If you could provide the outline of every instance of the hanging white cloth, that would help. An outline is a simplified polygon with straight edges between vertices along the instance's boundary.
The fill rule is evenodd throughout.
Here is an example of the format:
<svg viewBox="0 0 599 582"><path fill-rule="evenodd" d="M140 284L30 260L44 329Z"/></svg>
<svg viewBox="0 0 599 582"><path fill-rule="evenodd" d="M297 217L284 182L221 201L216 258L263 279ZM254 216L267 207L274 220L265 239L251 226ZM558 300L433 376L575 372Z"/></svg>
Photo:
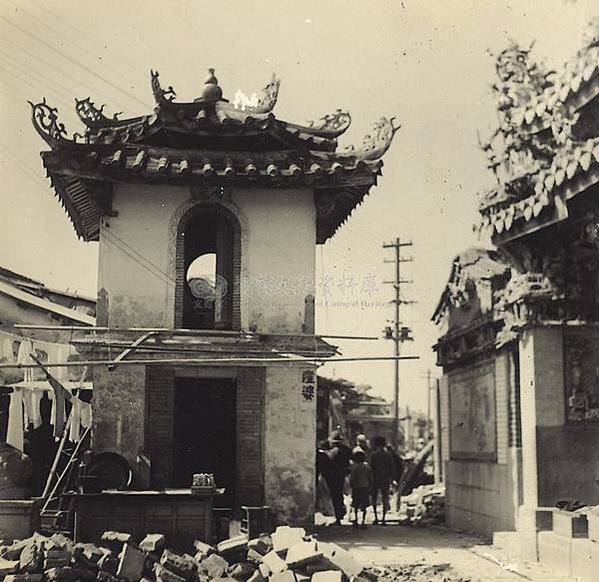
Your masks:
<svg viewBox="0 0 599 582"><path fill-rule="evenodd" d="M80 401L80 406L81 410L80 412L81 426L85 429L89 428L92 423L92 408L91 403Z"/></svg>
<svg viewBox="0 0 599 582"><path fill-rule="evenodd" d="M24 450L24 435L23 412L23 404L22 391L18 389L14 389L10 399L9 409L8 424L6 442L9 444L22 451Z"/></svg>
<svg viewBox="0 0 599 582"><path fill-rule="evenodd" d="M75 352L74 348L70 345L66 344L47 344L46 352L48 353L49 359L49 363L54 364L59 364L66 363L68 360L70 355ZM61 382L69 380L68 367L56 367L51 370L54 377Z"/></svg>
<svg viewBox="0 0 599 582"><path fill-rule="evenodd" d="M31 422L32 424L34 415L32 401L32 390L28 388L23 388L21 392L22 392L22 396L24 408L24 427L27 428Z"/></svg>
<svg viewBox="0 0 599 582"><path fill-rule="evenodd" d="M24 339L20 344L18 353L17 358L17 364L36 364L31 357L33 350L33 345L32 341L28 339ZM24 381L33 381L34 371L32 368L24 368Z"/></svg>
<svg viewBox="0 0 599 582"><path fill-rule="evenodd" d="M1 356L4 362L8 363L12 363L15 361L13 347L13 340L14 342L13 336L7 336L5 335L2 340L1 349Z"/></svg>
<svg viewBox="0 0 599 582"><path fill-rule="evenodd" d="M33 425L34 430L38 428L42 425L41 408L41 401L45 390L36 388L31 390L31 416L29 420Z"/></svg>
<svg viewBox="0 0 599 582"><path fill-rule="evenodd" d="M71 400L72 407L71 412L71 417L69 431L69 440L72 442L78 442L80 439L81 415L81 401L78 397L73 396Z"/></svg>

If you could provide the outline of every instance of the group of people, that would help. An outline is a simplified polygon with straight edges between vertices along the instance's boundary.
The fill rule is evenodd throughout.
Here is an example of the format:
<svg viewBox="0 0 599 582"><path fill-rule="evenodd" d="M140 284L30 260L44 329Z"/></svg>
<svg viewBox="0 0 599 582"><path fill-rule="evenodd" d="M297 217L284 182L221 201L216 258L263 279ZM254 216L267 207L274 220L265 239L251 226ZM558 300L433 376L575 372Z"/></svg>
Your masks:
<svg viewBox="0 0 599 582"><path fill-rule="evenodd" d="M321 442L318 448L316 472L318 500L321 506L328 493L335 518L335 523L339 525L346 514L344 495L347 485L351 490L353 517L353 527L366 528L365 520L368 507L372 505L374 513L374 524L386 525L386 515L390 508L390 492L392 485L400 483L404 468L402 459L386 441L382 436L374 437L370 444L365 434L358 435L353 449L345 443L340 431L333 431L328 440ZM379 496L382 504L382 515L379 521L378 504ZM358 518L361 512L361 524Z"/></svg>

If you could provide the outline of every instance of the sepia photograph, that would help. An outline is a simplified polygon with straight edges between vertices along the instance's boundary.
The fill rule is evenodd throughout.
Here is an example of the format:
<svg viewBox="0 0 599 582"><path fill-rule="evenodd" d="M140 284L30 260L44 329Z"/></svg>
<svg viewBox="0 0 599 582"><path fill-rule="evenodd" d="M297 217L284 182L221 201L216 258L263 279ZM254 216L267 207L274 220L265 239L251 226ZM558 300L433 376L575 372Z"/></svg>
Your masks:
<svg viewBox="0 0 599 582"><path fill-rule="evenodd" d="M0 0L0 582L593 582L599 579L599 1L590 0Z"/></svg>

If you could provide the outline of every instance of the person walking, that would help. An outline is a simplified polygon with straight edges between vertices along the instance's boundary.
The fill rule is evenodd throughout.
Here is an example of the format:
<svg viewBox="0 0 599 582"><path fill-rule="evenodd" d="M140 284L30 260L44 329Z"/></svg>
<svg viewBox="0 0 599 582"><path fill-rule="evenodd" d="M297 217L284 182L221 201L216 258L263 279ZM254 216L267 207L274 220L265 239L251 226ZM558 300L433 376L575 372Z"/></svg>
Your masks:
<svg viewBox="0 0 599 582"><path fill-rule="evenodd" d="M385 448L386 444L386 438L380 436L373 438L373 449L370 455L369 463L373 474L372 503L374 514L374 525L379 523L377 511L378 497L380 491L382 502L382 519L381 524L386 526L386 515L390 508L389 497L389 489L394 476L394 467L392 458Z"/></svg>
<svg viewBox="0 0 599 582"><path fill-rule="evenodd" d="M350 462L352 453L350 447L345 444L340 431L333 431L329 439L330 448L327 452L335 467L335 471L331 475L331 480L329 486L330 493L335 513L335 525L341 525L341 521L345 515L346 511L344 500L344 487L346 478L349 473Z"/></svg>
<svg viewBox="0 0 599 582"><path fill-rule="evenodd" d="M352 451L354 454L359 450L361 450L365 453L367 461L370 454L370 448L369 444L368 439L365 434L359 434L356 438L356 445Z"/></svg>
<svg viewBox="0 0 599 582"><path fill-rule="evenodd" d="M370 495L373 485L373 478L372 471L366 460L366 454L360 449L354 452L353 457L353 462L350 468L349 482L352 492L352 506L354 513L353 527L358 527L358 511L362 513L361 529L366 529L365 519L368 506L370 502Z"/></svg>
<svg viewBox="0 0 599 582"><path fill-rule="evenodd" d="M396 498L395 502L398 514L400 512L401 504L402 483L402 479L404 472L404 462L400 454L398 453L393 445L387 443L386 449L393 461L393 488L396 493Z"/></svg>

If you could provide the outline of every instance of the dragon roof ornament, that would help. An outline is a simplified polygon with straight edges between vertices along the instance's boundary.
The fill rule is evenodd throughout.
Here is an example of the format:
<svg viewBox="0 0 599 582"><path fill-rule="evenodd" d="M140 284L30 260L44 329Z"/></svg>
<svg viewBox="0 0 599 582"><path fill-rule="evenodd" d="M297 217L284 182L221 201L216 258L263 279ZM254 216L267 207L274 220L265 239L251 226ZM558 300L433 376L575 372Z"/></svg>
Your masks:
<svg viewBox="0 0 599 582"><path fill-rule="evenodd" d="M312 121L308 122L308 128L313 131L317 135L321 134L333 137L337 137L346 131L351 124L351 116L349 112L338 109L334 113L325 115L317 121Z"/></svg>
<svg viewBox="0 0 599 582"><path fill-rule="evenodd" d="M165 103L169 103L173 102L174 98L176 97L176 93L172 86L169 86L166 90L161 87L159 80L159 75L158 71L151 70L151 85L153 94L157 105L162 105Z"/></svg>
<svg viewBox="0 0 599 582"><path fill-rule="evenodd" d="M90 127L107 126L112 124L116 121L121 121L117 118L123 113L119 112L115 113L111 119L104 115L103 111L105 107L104 104L98 109L92 101L90 97L83 99L75 99L76 105L76 112L81 121L87 126Z"/></svg>
<svg viewBox="0 0 599 582"><path fill-rule="evenodd" d="M35 104L29 100L28 102L32 109L32 121L35 128L39 135L51 146L58 142L64 142L71 141L67 136L65 125L59 122L57 113L58 109L48 105L45 98L39 103Z"/></svg>
<svg viewBox="0 0 599 582"><path fill-rule="evenodd" d="M281 80L273 73L272 79L262 90L259 95L255 93L249 97L239 89L234 96L234 107L242 111L250 113L263 114L272 112L277 102Z"/></svg>
<svg viewBox="0 0 599 582"><path fill-rule="evenodd" d="M394 125L395 117L388 118L383 117L374 124L371 133L366 135L361 146L357 148L352 145L348 146L345 151L341 152L340 155L345 156L353 156L361 160L368 161L377 160L381 158L391 145L394 135L401 127L401 125Z"/></svg>

